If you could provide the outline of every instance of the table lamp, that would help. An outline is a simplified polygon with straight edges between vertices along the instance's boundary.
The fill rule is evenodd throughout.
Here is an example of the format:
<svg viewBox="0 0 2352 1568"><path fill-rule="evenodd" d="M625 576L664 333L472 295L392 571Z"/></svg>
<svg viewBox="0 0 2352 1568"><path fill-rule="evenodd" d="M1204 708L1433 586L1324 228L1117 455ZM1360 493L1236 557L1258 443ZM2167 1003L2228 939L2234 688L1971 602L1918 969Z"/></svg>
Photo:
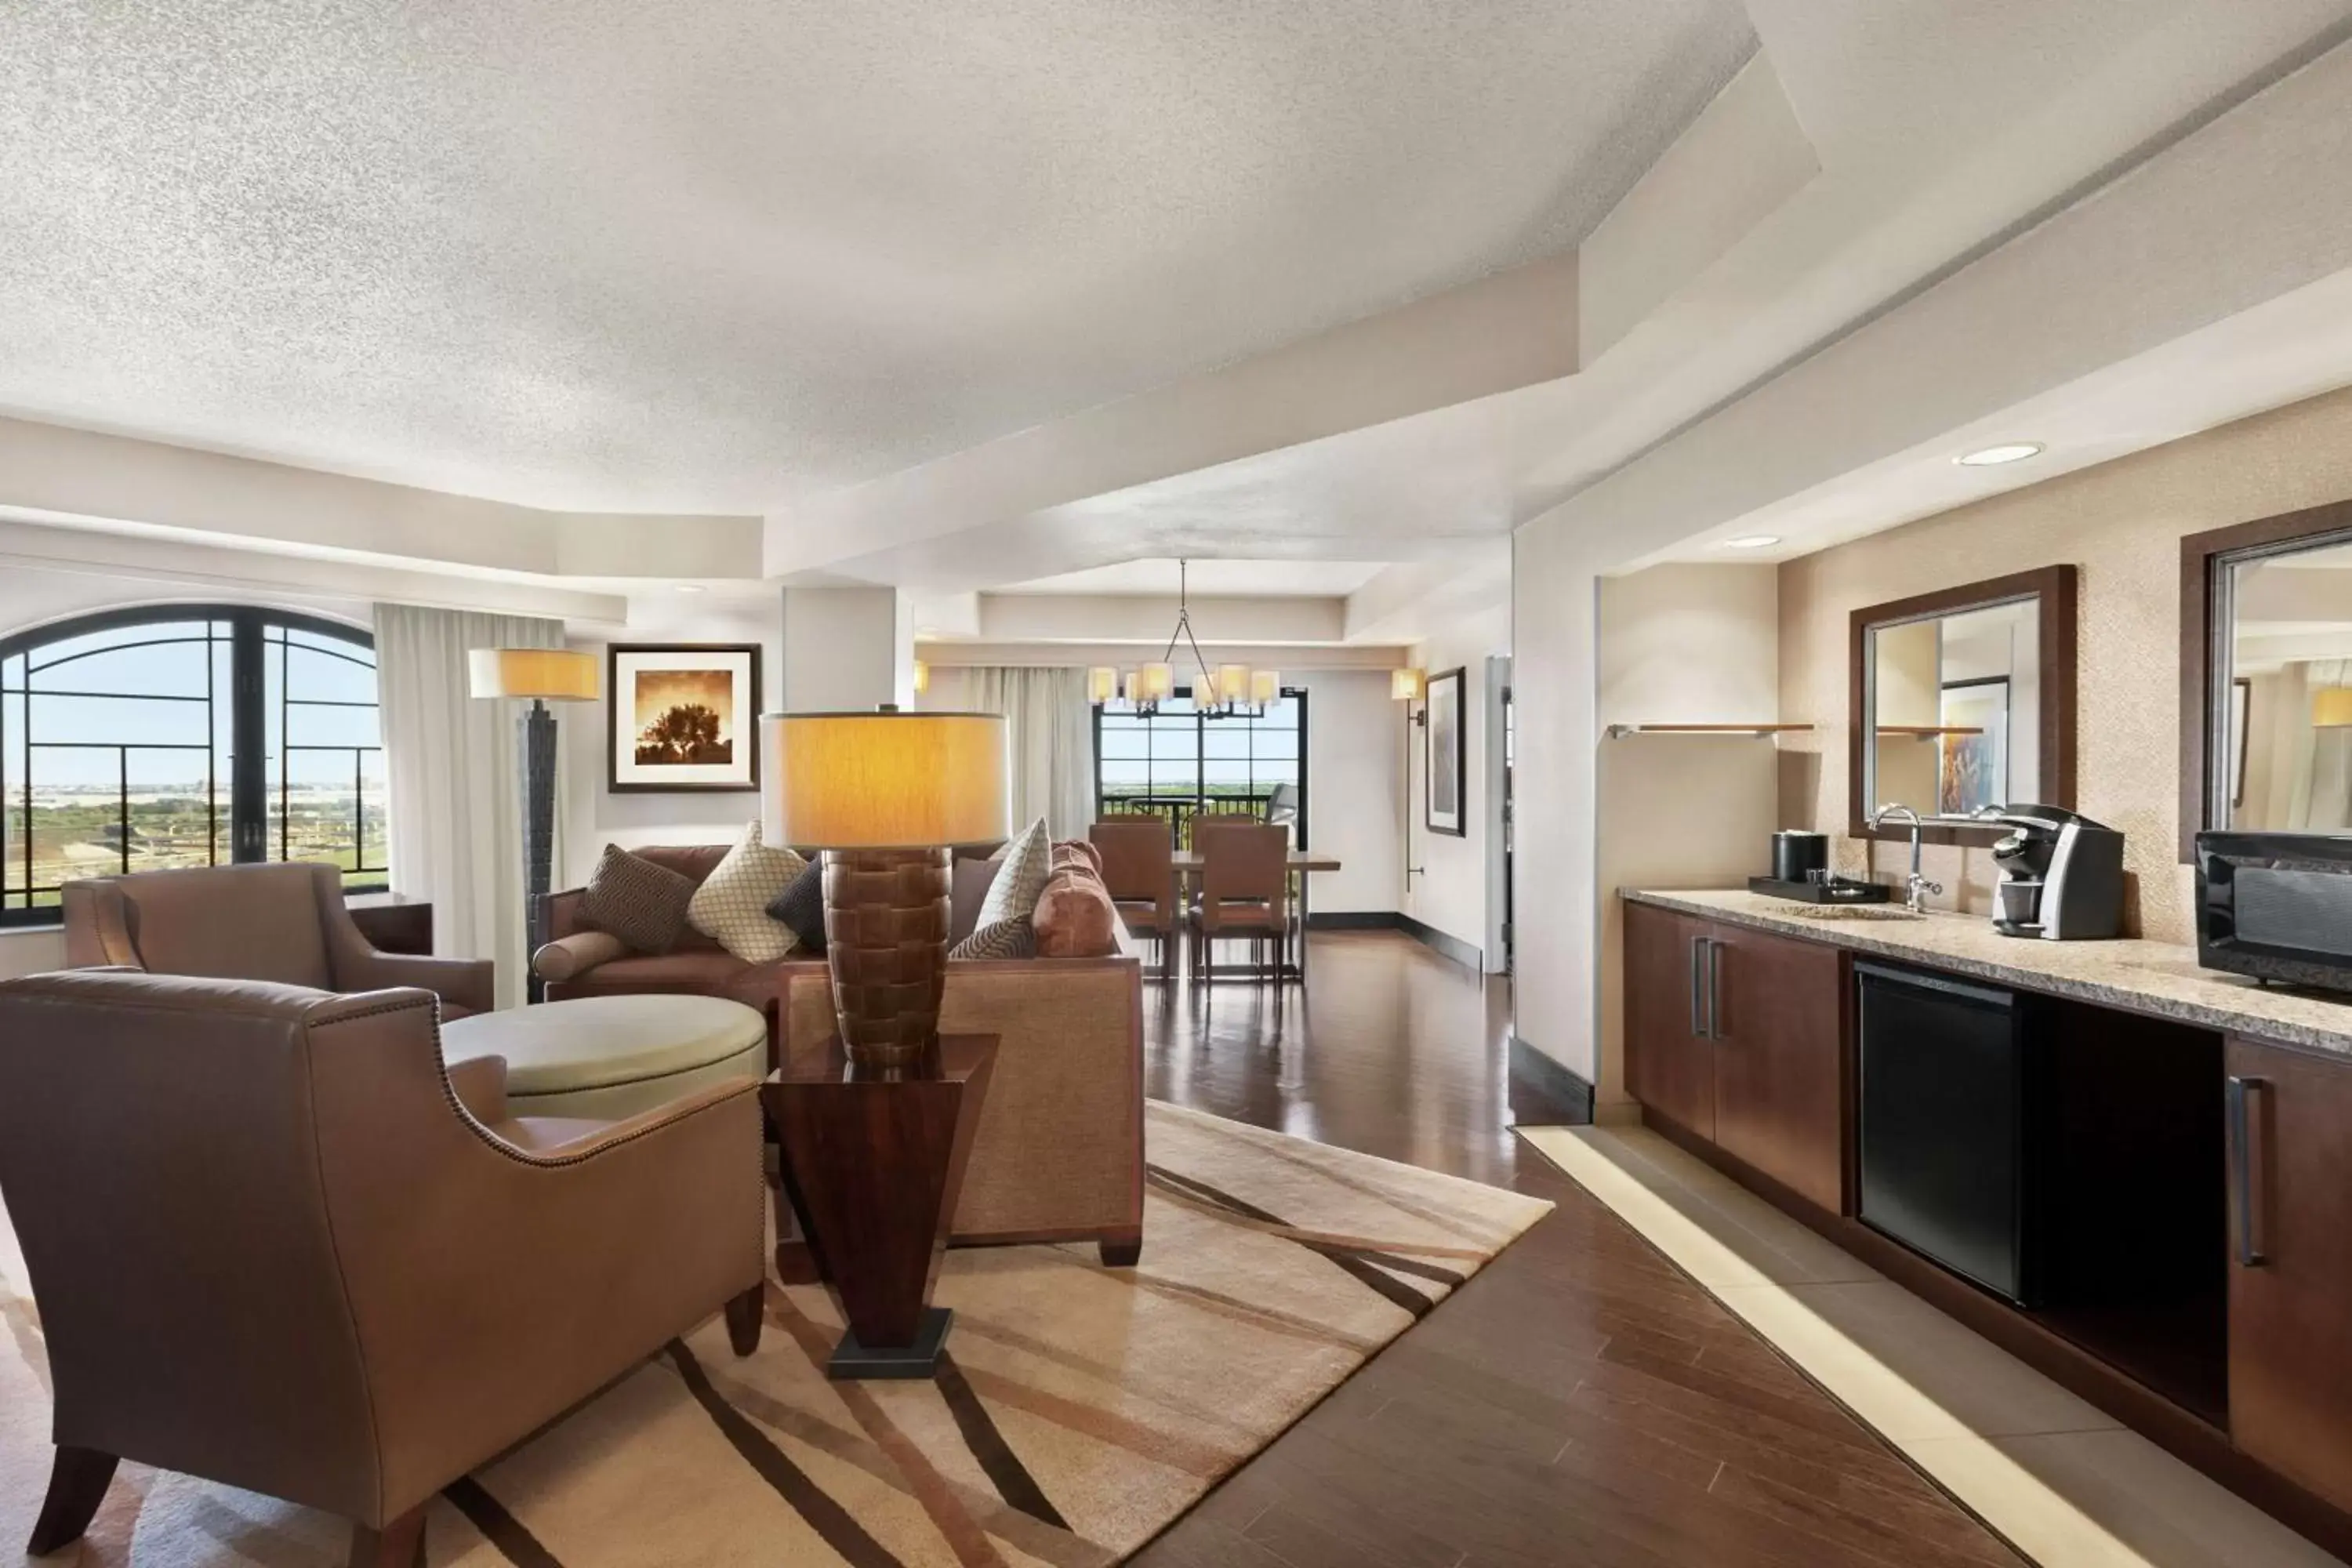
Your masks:
<svg viewBox="0 0 2352 1568"><path fill-rule="evenodd" d="M839 1032L853 1068L882 1074L915 1067L936 1047L950 926L951 847L999 843L1008 833L1007 724L1002 715L967 712L906 712L886 708L878 711L769 715L775 735L776 783L783 843L821 848L827 952Z"/></svg>
<svg viewBox="0 0 2352 1568"><path fill-rule="evenodd" d="M556 770L556 725L547 701L593 701L599 695L598 661L593 654L574 649L543 648L477 648L468 651L470 693L476 699L530 700L530 707L519 721L524 800L523 819L527 948L526 962L543 942L543 911L551 888L553 802ZM527 970L527 997L536 1003L543 994L543 983Z"/></svg>

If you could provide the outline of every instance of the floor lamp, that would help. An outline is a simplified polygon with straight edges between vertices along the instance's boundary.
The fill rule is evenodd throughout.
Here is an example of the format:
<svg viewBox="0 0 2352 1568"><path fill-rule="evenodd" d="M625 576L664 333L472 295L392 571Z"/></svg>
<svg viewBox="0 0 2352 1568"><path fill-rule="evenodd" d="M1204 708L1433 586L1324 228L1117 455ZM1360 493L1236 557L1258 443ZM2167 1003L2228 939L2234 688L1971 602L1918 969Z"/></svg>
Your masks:
<svg viewBox="0 0 2352 1568"><path fill-rule="evenodd" d="M543 999L544 984L529 967L530 957L543 942L544 909L551 888L557 729L547 701L593 701L599 695L598 659L589 652L555 648L477 648L468 652L471 695L477 699L529 700L530 706L519 721L523 800L522 829L524 851L526 934L526 996L531 1004Z"/></svg>

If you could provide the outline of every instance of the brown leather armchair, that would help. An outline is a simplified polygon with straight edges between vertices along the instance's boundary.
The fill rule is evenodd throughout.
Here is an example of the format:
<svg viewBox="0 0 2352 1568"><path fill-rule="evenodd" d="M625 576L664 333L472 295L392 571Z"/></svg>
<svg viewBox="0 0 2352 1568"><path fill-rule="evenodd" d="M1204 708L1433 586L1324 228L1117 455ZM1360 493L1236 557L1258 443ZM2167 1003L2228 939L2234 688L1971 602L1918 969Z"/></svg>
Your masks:
<svg viewBox="0 0 2352 1568"><path fill-rule="evenodd" d="M284 1498L353 1520L352 1563L410 1568L430 1498L724 1306L737 1352L756 1349L761 1317L764 1204L760 1115L752 1079L729 1080L621 1122L509 1119L503 1103L503 1063L487 1058L455 1074L442 1066L432 997L413 988L346 997L266 983L90 970L0 982L0 1193L14 1221L48 1342L55 1396L56 1468L29 1551L53 1552L84 1533L121 1458Z"/></svg>
<svg viewBox="0 0 2352 1568"><path fill-rule="evenodd" d="M61 894L69 966L123 966L161 973L263 980L348 994L407 984L439 995L446 1018L489 1011L495 1006L493 962L380 952L362 934L347 910L339 869L328 864L297 863L247 864L145 872L67 882Z"/></svg>

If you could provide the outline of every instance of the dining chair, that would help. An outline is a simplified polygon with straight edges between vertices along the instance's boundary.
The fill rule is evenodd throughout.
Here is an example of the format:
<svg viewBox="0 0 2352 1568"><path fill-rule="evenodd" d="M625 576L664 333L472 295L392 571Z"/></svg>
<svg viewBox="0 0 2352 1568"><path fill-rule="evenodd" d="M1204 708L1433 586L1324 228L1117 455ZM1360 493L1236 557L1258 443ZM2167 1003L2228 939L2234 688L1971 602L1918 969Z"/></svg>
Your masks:
<svg viewBox="0 0 2352 1568"><path fill-rule="evenodd" d="M1196 970L1204 984L1213 977L1213 944L1217 939L1238 936L1251 938L1260 968L1278 984L1287 964L1289 920L1288 830L1245 820L1219 826L1203 837L1196 838L1202 861L1200 896L1190 911Z"/></svg>
<svg viewBox="0 0 2352 1568"><path fill-rule="evenodd" d="M1173 838L1170 825L1160 817L1107 817L1090 826L1089 838L1103 857L1103 879L1129 933L1150 936L1160 943L1162 978L1173 979L1175 951L1181 922L1172 860Z"/></svg>

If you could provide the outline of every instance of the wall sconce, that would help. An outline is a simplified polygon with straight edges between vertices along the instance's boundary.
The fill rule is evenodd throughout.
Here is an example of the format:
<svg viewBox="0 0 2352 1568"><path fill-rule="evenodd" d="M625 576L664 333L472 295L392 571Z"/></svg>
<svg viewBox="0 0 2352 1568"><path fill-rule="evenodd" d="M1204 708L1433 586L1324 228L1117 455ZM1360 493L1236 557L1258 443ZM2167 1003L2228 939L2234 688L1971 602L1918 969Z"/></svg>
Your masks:
<svg viewBox="0 0 2352 1568"><path fill-rule="evenodd" d="M915 694L919 696L928 693L930 671L928 662L919 659L914 661L912 689Z"/></svg>
<svg viewBox="0 0 2352 1568"><path fill-rule="evenodd" d="M1392 670L1391 690L1392 700L1406 702L1408 721L1417 725L1426 725L1426 711L1414 711L1410 705L1425 698L1426 670L1420 668L1400 668Z"/></svg>

